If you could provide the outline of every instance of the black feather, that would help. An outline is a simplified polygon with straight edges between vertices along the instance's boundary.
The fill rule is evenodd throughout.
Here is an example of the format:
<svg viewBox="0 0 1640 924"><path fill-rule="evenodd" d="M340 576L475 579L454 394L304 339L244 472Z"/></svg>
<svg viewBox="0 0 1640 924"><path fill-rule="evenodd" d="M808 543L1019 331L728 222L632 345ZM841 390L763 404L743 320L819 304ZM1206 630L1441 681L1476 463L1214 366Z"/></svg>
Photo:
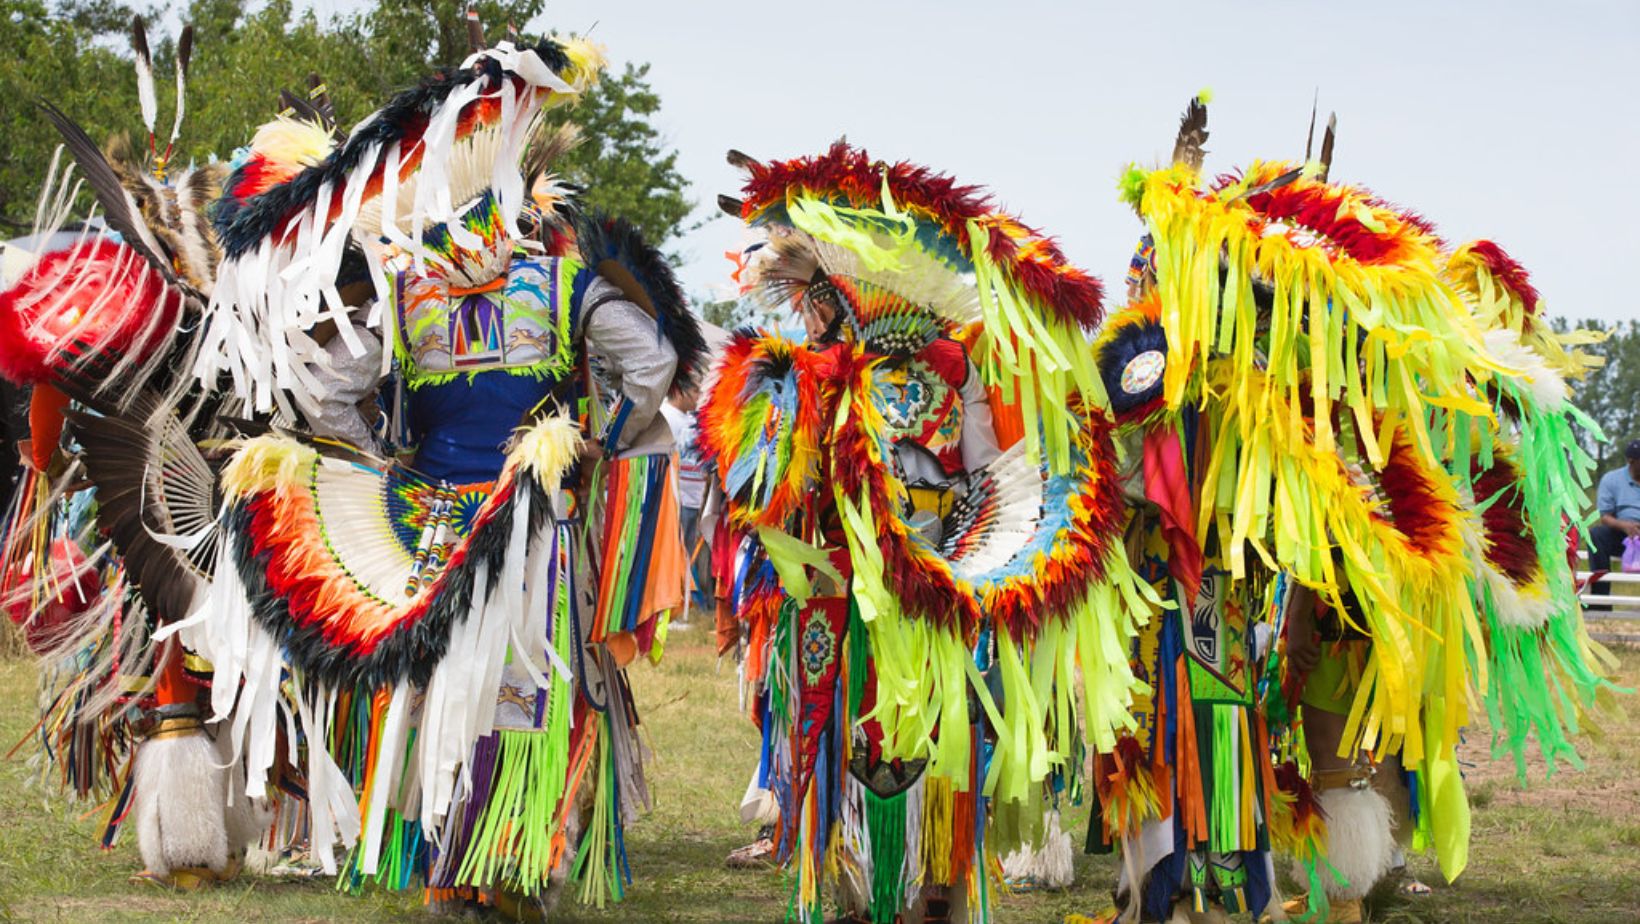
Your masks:
<svg viewBox="0 0 1640 924"><path fill-rule="evenodd" d="M183 28L179 41L177 55L177 67L180 74L186 75L190 66L194 32L193 27L190 23Z"/></svg>
<svg viewBox="0 0 1640 924"><path fill-rule="evenodd" d="M415 87L397 94L368 123L355 132L322 163L304 170L289 181L242 203L231 194L241 179L237 171L224 186L227 191L216 206L214 216L225 257L233 260L254 249L265 239L278 231L290 217L313 204L320 189L328 183L340 189L350 173L358 167L365 153L424 130L431 113L456 90L475 81L485 81L488 88L498 85L505 75L498 62L487 58L478 69L442 72ZM553 72L563 72L570 64L561 46L549 38L541 40L533 49Z"/></svg>
<svg viewBox="0 0 1640 924"><path fill-rule="evenodd" d="M1267 182L1246 190L1235 198L1244 199L1286 186L1297 180L1302 176L1303 168L1296 168L1282 174Z"/></svg>
<svg viewBox="0 0 1640 924"><path fill-rule="evenodd" d="M660 250L649 244L634 225L625 219L583 213L576 218L576 239L582 262L591 268L612 260L629 272L648 296L654 308L660 334L670 342L679 357L673 387L687 387L698 379L706 360L706 343L696 318L689 308L681 287L670 264Z"/></svg>
<svg viewBox="0 0 1640 924"><path fill-rule="evenodd" d="M99 414L71 410L67 416L74 436L80 445L87 475L97 488L98 522L108 533L125 562L127 574L152 613L163 622L187 618L197 590L209 579L202 564L190 560L187 553L155 540L150 531L162 532L166 529L155 511L165 501L146 490L146 474L161 467L163 459L153 457L153 440L148 422L159 401L149 392L131 403L129 411ZM170 452L191 452L204 459L192 442L171 438ZM215 510L221 504L213 488L212 497L192 499Z"/></svg>
<svg viewBox="0 0 1640 924"><path fill-rule="evenodd" d="M105 223L123 237L126 244L141 254L170 282L175 282L176 278L169 255L155 253L144 243L142 233L146 228L141 218L132 212L126 189L98 146L89 137L80 126L47 101L41 100L38 104L63 138L65 146L80 168L104 213Z"/></svg>
<svg viewBox="0 0 1640 924"><path fill-rule="evenodd" d="M1318 178L1325 183L1328 177L1333 157L1336 134L1336 113L1329 115L1329 120L1324 135L1320 156L1320 162L1321 166Z"/></svg>
<svg viewBox="0 0 1640 924"><path fill-rule="evenodd" d="M145 22L142 16L138 14L133 16L132 25L132 46L136 57L141 64L151 66L151 55L146 36Z"/></svg>
<svg viewBox="0 0 1640 924"><path fill-rule="evenodd" d="M1185 165L1196 171L1200 171L1205 155L1205 144L1209 135L1207 128L1207 110L1199 95L1190 99L1181 120L1171 161L1172 165Z"/></svg>
<svg viewBox="0 0 1640 924"><path fill-rule="evenodd" d="M287 89L280 89L279 96L280 116L292 118L317 124L318 120L317 111L305 100L300 98Z"/></svg>
<svg viewBox="0 0 1640 924"><path fill-rule="evenodd" d="M743 201L739 199L726 195L720 194L717 198L717 202L720 210L729 215L736 218L741 218L743 213Z"/></svg>
<svg viewBox="0 0 1640 924"><path fill-rule="evenodd" d="M749 171L762 166L760 162L746 154L736 149L730 149L726 155L728 163L732 166Z"/></svg>

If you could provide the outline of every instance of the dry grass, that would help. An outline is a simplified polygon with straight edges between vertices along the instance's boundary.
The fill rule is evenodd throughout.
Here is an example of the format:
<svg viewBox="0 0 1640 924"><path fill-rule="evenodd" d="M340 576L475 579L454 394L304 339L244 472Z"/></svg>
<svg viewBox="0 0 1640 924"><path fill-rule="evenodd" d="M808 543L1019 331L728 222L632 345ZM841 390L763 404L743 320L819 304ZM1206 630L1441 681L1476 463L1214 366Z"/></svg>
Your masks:
<svg viewBox="0 0 1640 924"><path fill-rule="evenodd" d="M1625 709L1603 716L1605 736L1584 748L1589 766L1582 772L1562 771L1545 781L1541 765L1531 769L1531 788L1520 790L1510 765L1485 761L1487 733L1473 729L1464 748L1475 810L1472 865L1455 886L1437 885L1434 897L1412 901L1389 896L1374 904L1375 920L1398 922L1547 922L1587 924L1640 920L1640 706L1624 702ZM736 808L756 753L755 731L739 714L732 667L715 665L704 630L677 632L663 666L634 670L636 690L658 758L653 777L656 811L629 827L630 856L637 879L625 904L601 911L564 903L561 921L775 922L784 919L789 886L780 871L731 872L723 868L723 856L751 835L736 819ZM361 897L338 896L328 884L247 878L203 894L180 896L128 884L125 877L140 865L129 839L110 854L96 849L101 820L81 817L85 807L67 805L50 787L28 784L33 771L18 759L0 765L0 917L27 920L369 921L438 919L419 908L415 897L377 893ZM1003 897L995 913L1002 922L1056 923L1068 912L1105 908L1115 869L1108 858L1078 857L1077 884L1070 892ZM22 662L0 663L0 740L7 747L25 736L33 720L32 669ZM1640 653L1623 657L1622 682L1640 686ZM1419 858L1413 869L1432 884L1438 880L1431 864ZM1087 814L1078 810L1069 819L1079 837Z"/></svg>

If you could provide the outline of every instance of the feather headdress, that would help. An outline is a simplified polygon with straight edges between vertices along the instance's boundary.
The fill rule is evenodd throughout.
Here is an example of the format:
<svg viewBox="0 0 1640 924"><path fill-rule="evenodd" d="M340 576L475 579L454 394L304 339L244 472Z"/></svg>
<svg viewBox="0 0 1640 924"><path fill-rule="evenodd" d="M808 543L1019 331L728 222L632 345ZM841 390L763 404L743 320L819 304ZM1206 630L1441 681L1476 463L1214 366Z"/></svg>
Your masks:
<svg viewBox="0 0 1640 924"><path fill-rule="evenodd" d="M195 375L210 383L223 373L231 377L234 390L259 408L288 407L287 393L305 408L322 395L322 387L301 366L317 357L317 347L302 331L323 320L345 318L348 312L333 284L345 248L357 232L372 247L377 236L424 261L420 240L423 230L445 222L458 245L473 237L453 219L468 202L458 196L482 189L493 190L500 225L515 239L523 237L516 224L529 198L521 163L537 114L544 108L573 99L593 84L603 64L601 50L583 41L545 39L527 48L504 42L470 56L461 66L400 94L360 124L324 157L280 178L269 161L247 161L229 182L231 194L217 216L225 253L222 282L214 293ZM347 324L337 326L353 352L363 352ZM400 187L414 185L409 209L400 211ZM485 144L492 156L486 161L478 149Z"/></svg>
<svg viewBox="0 0 1640 924"><path fill-rule="evenodd" d="M1213 356L1231 359L1242 376L1267 373L1278 386L1314 406L1316 446L1326 452L1335 448L1334 402L1343 401L1366 437L1368 455L1374 465L1383 464L1384 451L1371 419L1375 412L1391 410L1411 423L1414 442L1428 463L1438 459L1423 419L1431 393L1485 415L1485 407L1465 399L1470 381L1507 370L1488 353L1480 330L1441 275L1442 243L1429 222L1358 187L1328 182L1319 175L1322 166L1257 161L1245 171L1206 180L1187 157L1169 167L1150 171L1132 167L1121 183L1124 198L1138 210L1155 244L1153 260L1168 350L1163 392L1170 408L1197 401L1203 366ZM1202 127L1187 113L1180 138ZM1257 409L1246 407L1247 419L1256 419Z"/></svg>
<svg viewBox="0 0 1640 924"><path fill-rule="evenodd" d="M1066 412L1077 395L1098 395L1097 374L1088 358L1084 337L1103 317L1100 281L1068 262L1053 240L994 206L982 190L916 164L875 162L867 153L840 141L820 155L764 164L735 152L730 160L748 173L743 200L719 200L751 225L768 229L771 244L752 268L751 285L769 300L833 298L855 324L878 326L880 335L915 326L916 315L930 315L947 326L980 325L973 352L988 384L1000 386L1007 399L1021 401L1027 420L1043 414L1049 423L1042 433L1027 427L1027 452L1033 460L1045 449L1055 470L1066 470L1076 424Z"/></svg>
<svg viewBox="0 0 1640 924"><path fill-rule="evenodd" d="M149 134L148 152L142 152L121 133L100 148L79 125L49 102L40 103L101 209L107 226L122 237L122 245L83 239L67 250L43 256L6 295L6 318L0 320L14 372L24 366L35 369L35 379L68 383L80 398L121 411L149 380L169 377L175 364L170 360L185 313L199 310L214 281L220 252L205 210L221 189L222 171L213 165L176 171L168 169L185 110L186 75L192 50L192 27L184 28L176 53L176 108L170 140L162 152L155 141L156 97L143 20L133 20L133 43L143 122ZM54 158L35 232L50 235L66 218L73 201L72 170L60 171Z"/></svg>

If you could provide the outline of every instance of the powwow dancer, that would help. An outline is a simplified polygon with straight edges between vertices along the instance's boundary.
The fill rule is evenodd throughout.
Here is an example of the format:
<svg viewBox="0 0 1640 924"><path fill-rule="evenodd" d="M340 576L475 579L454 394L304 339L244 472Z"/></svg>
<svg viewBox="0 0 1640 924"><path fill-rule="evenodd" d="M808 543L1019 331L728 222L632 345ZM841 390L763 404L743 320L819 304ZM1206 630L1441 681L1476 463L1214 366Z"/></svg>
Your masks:
<svg viewBox="0 0 1640 924"><path fill-rule="evenodd" d="M208 730L201 706L210 682L210 666L175 644L153 644L155 626L182 620L193 610L213 562L213 465L197 446L226 435L214 418L220 403L177 372L214 281L221 253L206 213L226 173L216 165L179 169L173 158L183 121L193 30L184 28L176 49L176 107L168 142L156 136L157 100L144 23L133 22L141 117L149 136L148 152L140 155L122 134L100 149L78 125L48 102L41 105L85 179L76 181L60 150L48 173L35 231L43 240L67 221L80 182L89 186L120 243L89 230L67 249L41 255L0 296L0 375L32 389L27 474L8 515L1 572L6 607L41 658L43 712L39 728L42 750L77 797L107 798L111 809L102 844L112 846L123 822L133 820L148 880L188 887L233 874L247 844L268 827L267 803L230 795L243 787L243 773Z"/></svg>
<svg viewBox="0 0 1640 924"><path fill-rule="evenodd" d="M1180 854L1267 842L1300 858L1312 892L1288 910L1348 920L1360 915L1359 899L1391 866L1393 820L1385 799L1366 784L1373 764L1401 762L1416 810L1401 831L1416 846L1432 846L1448 879L1461 872L1467 852L1467 805L1454 751L1471 689L1479 689L1517 754L1530 733L1556 756L1573 756L1567 737L1604 685L1567 581L1553 583L1566 561L1542 559L1579 517L1574 486L1586 478L1587 461L1539 446L1540 486L1496 469L1522 434L1522 415L1549 417L1544 431L1564 437L1581 416L1565 404L1520 397L1546 381L1543 362L1522 362L1519 331L1500 331L1492 318L1512 314L1497 263L1445 257L1428 223L1359 189L1326 182L1331 132L1318 164L1261 163L1209 183L1200 178L1206 111L1197 100L1187 111L1171 168L1128 173L1123 192L1147 224L1148 238L1134 302L1108 325L1098 349L1113 408L1143 439L1144 494L1153 504L1171 578L1187 605L1207 588L1214 555L1245 601L1246 636L1282 639L1269 653L1249 645L1240 702L1253 711L1240 738L1204 732L1195 680L1206 671L1195 612L1173 646L1139 652L1162 679L1149 722L1096 769L1104 838L1123 844L1127 917L1174 915ZM1305 678L1291 667L1313 624L1305 598L1314 596L1364 640L1353 686L1323 691L1346 705L1333 746L1348 771L1306 781L1297 764L1245 759L1249 738L1264 742L1263 709L1276 755L1305 760L1288 726ZM1202 890L1194 876L1183 916L1204 914L1214 896L1258 911L1271 895ZM1242 752L1241 773L1224 773L1218 756L1225 742ZM1537 621L1523 601L1554 601ZM1560 703L1539 693L1552 684L1567 692Z"/></svg>
<svg viewBox="0 0 1640 924"><path fill-rule="evenodd" d="M572 99L595 80L602 57L584 42L545 40L527 48L503 43L393 100L341 141L284 122L266 128L236 170L214 215L225 255L186 359L207 386L231 382L259 410L323 419L334 365L308 330L328 320L350 353L367 351L356 327L388 322L402 427L417 438L407 466L281 428L242 443L222 470L214 542L221 549L200 606L163 632L213 662L212 717L249 775L241 794L263 793L278 761L304 739L314 853L333 872L335 842L351 847L348 876L401 887L423 879L431 895L536 902L554 877L578 879L584 899L621 896L626 873L621 824L647 800L631 699L621 668L641 651L657 655L666 612L680 604L685 578L664 425L654 413L670 387L694 374L701 342L663 260L620 222L543 214L525 195L545 168L537 126L541 110ZM335 283L351 251L361 250L381 299L356 314ZM600 353L602 386L587 370L591 352ZM579 467L586 478L579 492L562 491Z"/></svg>
<svg viewBox="0 0 1640 924"><path fill-rule="evenodd" d="M1095 745L1110 746L1133 686L1125 655L1134 609L1147 605L1114 534L1122 504L1084 332L1099 320L1099 285L1065 261L1051 241L991 206L979 191L912 164L883 164L840 142L822 155L766 164L730 155L749 174L742 199L722 203L769 237L747 269L754 293L800 313L816 335L807 347L768 333L742 332L727 349L701 413L701 441L716 467L733 523L755 537L768 564L739 582L749 638L746 670L765 743L759 780L780 802L778 855L795 869L793 917L819 920L827 871L834 871L839 906L848 920L988 920L992 856L1038 837L1046 802L1080 762L1074 673L1080 665L1087 699L1083 720Z"/></svg>

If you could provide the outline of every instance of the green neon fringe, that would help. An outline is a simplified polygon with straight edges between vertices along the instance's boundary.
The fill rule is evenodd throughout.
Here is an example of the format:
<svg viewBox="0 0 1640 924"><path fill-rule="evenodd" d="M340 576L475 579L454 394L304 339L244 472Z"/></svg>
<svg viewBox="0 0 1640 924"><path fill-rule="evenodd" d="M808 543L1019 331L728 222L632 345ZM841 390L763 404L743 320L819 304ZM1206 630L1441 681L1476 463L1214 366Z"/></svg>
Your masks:
<svg viewBox="0 0 1640 924"><path fill-rule="evenodd" d="M880 797L865 789L863 795L872 859L871 912L873 924L893 924L904 901L903 871L906 851L905 834L907 819L905 791L886 798Z"/></svg>

